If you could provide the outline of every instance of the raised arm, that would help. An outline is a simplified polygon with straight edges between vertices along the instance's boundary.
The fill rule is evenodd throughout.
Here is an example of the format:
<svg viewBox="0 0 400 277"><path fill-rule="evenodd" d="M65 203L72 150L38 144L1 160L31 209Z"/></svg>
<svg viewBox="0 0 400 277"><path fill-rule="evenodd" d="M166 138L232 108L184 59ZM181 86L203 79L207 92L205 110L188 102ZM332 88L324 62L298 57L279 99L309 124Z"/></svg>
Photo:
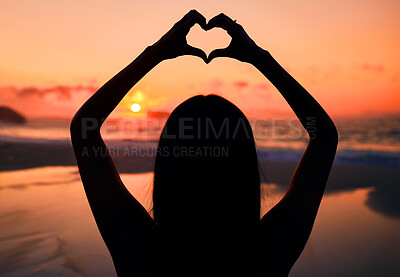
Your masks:
<svg viewBox="0 0 400 277"><path fill-rule="evenodd" d="M133 86L154 67L163 60L170 59L183 55L194 55L206 60L206 56L203 51L188 45L186 41L186 36L192 26L197 23L204 27L206 22L204 17L193 9L178 22L157 42L153 46L149 47L132 62L100 88L79 110L74 117L70 126L71 139L80 174L91 209L101 234L110 252L119 276L147 276L151 268L151 260L148 253L151 249L152 230L153 224L151 217L136 199L131 195L122 182L112 157L100 134L100 129L104 121Z"/></svg>
<svg viewBox="0 0 400 277"><path fill-rule="evenodd" d="M282 200L269 211L261 220L261 228L263 243L263 249L273 248L273 251L264 252L266 260L271 260L277 271L283 269L283 273L287 275L303 250L311 232L336 152L338 137L335 125L323 109L312 96L275 61L269 53L265 52L260 56L258 61L254 64L271 82L279 91L288 103L309 135L309 143L294 173L287 191Z"/></svg>
<svg viewBox="0 0 400 277"><path fill-rule="evenodd" d="M231 44L225 49L218 49L213 51L208 58L209 63L213 58L223 56L233 58L253 64L279 91L288 103L308 133L310 139L307 147L295 171L288 189L282 200L269 211L261 220L260 230L262 266L261 270L265 276L272 273L272 276L287 276L290 270L302 252L311 232L335 155L338 141L338 136L334 123L319 104L291 75L287 73L269 53L257 46L255 42L247 35L243 28L225 15L221 14L217 16L208 23L208 28L220 27L225 29L232 37Z"/></svg>

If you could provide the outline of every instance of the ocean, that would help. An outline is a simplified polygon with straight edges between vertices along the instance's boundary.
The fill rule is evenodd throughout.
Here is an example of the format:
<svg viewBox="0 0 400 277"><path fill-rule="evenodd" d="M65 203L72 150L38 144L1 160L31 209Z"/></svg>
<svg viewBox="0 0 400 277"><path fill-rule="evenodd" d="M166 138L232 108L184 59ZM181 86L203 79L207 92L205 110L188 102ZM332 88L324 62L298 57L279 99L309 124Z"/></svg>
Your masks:
<svg viewBox="0 0 400 277"><path fill-rule="evenodd" d="M0 277L34 276L39 277L66 276L86 276L105 277L116 276L111 258L98 230L89 206L71 148L69 133L70 119L31 119L24 125L0 125ZM400 192L400 117L386 118L346 118L334 120L339 132L339 148L315 222L312 232L305 248L290 273L288 277L337 277L371 276L376 277L400 277L400 203L398 199ZM291 176L307 144L307 135L296 120L290 119L255 119L251 121L259 156L268 177L261 182L261 214L264 214L282 198L289 184ZM164 121L156 119L114 119L107 120L101 131L109 148L122 149L150 150L156 148ZM123 183L132 194L150 213L152 206L152 157L129 156L115 158Z"/></svg>
<svg viewBox="0 0 400 277"><path fill-rule="evenodd" d="M335 123L339 134L339 145L335 160L335 164L392 166L400 168L400 116L398 117L343 118L336 119ZM308 141L308 136L296 118L282 118L280 119L254 119L250 121L255 139L259 158L264 160L279 161L299 161ZM116 119L106 120L102 128L102 137L111 145L121 148L134 145L142 147L152 148L156 147L166 119ZM48 143L69 143L70 138L69 133L70 119L51 119L39 118L30 120L24 125L0 125L0 141L30 142L41 141Z"/></svg>

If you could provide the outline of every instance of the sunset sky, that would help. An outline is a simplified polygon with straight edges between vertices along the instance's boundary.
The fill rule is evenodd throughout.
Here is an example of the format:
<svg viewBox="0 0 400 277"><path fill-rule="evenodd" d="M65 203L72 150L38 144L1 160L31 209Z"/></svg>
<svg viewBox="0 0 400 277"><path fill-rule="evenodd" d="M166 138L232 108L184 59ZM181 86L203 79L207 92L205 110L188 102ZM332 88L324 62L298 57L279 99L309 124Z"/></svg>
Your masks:
<svg viewBox="0 0 400 277"><path fill-rule="evenodd" d="M78 0L62 1L44 0L28 1L0 1L0 104L9 106L29 117L71 117L92 93L169 30L173 24L194 7L208 19L223 12L241 24L256 43L271 53L320 103L332 116L354 115L399 114L400 100L400 0L348 0L326 1L317 0L291 1L287 0L273 1L131 1ZM215 93L222 95L237 105L248 115L254 117L290 113L290 109L281 96L261 74L251 65L225 58L216 59L207 65L197 57L186 56L173 60L165 61L155 68L136 85L115 111L115 115L130 115L130 105L137 102L142 106L142 112L149 110L171 111L180 102L193 95ZM188 36L189 44L203 48L207 54L213 49L228 46L230 39L226 32L218 28L206 33L198 26L194 26Z"/></svg>

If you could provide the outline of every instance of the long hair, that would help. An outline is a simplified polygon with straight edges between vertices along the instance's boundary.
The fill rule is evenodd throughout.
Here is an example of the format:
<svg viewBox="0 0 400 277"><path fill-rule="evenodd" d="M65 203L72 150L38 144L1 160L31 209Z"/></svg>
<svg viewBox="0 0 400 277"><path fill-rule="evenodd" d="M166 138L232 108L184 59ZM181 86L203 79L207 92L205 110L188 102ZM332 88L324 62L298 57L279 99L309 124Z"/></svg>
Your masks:
<svg viewBox="0 0 400 277"><path fill-rule="evenodd" d="M208 275L231 276L253 272L258 269L258 246L260 211L260 179L255 144L251 127L243 113L233 104L220 96L212 95L203 96L199 95L191 98L182 103L171 113L162 132L155 161L153 199L153 208L156 238L155 243L155 275L192 275L194 271Z"/></svg>

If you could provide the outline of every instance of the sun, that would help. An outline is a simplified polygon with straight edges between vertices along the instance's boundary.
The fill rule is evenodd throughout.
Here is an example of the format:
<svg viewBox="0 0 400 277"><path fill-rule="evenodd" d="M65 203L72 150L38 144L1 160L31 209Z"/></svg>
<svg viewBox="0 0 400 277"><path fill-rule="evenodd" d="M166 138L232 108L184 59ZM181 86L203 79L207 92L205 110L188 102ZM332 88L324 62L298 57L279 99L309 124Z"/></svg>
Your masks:
<svg viewBox="0 0 400 277"><path fill-rule="evenodd" d="M141 111L141 106L137 103L135 103L131 105L131 111L136 113L137 112Z"/></svg>

